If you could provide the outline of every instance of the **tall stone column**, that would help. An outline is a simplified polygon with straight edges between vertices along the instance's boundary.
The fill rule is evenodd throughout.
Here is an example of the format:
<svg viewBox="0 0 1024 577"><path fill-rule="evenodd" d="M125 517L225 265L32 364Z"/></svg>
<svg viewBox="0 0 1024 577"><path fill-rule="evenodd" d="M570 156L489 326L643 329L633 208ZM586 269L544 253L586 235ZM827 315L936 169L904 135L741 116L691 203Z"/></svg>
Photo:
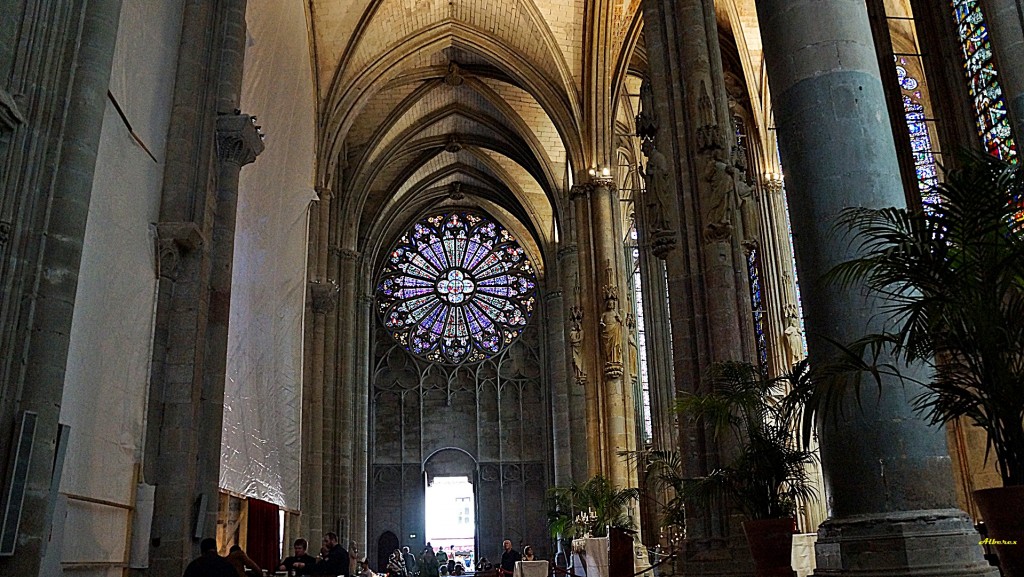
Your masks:
<svg viewBox="0 0 1024 577"><path fill-rule="evenodd" d="M564 412L568 427L567 433L569 442L570 477L565 481L583 483L589 476L587 433L587 404L586 392L588 376L587 349L593 347L592 334L588 345L588 335L584 328L584 310L582 306L578 250L576 244L569 244L558 249L559 274L563 289L562 303L563 307L562 319L565 325L566 359L568 370L565 377L566 387L566 406Z"/></svg>
<svg viewBox="0 0 1024 577"><path fill-rule="evenodd" d="M577 184L570 189L570 200L573 206L577 231L578 258L577 263L578 278L577 283L578 290L575 296L579 301L579 311L570 311L574 322L579 323L583 331L582 370L585 377L581 382L584 392L587 458L588 470L586 479L606 472L608 455L604 445L603 399L600 390L601 379L599 373L602 369L596 357L599 339L595 311L599 311L595 304L600 297L596 294L595 281L599 273L595 269L592 256L593 244L590 199L593 188L590 184Z"/></svg>
<svg viewBox="0 0 1024 577"><path fill-rule="evenodd" d="M629 378L624 369L624 354L626 347L626 316L621 305L623 300L624 274L623 237L616 189L610 179L594 178L590 198L594 266L598 274L594 276L598 297L592 308L598 322L600 372L595 376L601 380L599 394L603 401L602 411L604 446L607 461L605 474L613 484L620 487L636 486L636 478L631 480L625 459L618 453L632 449L627 428L627 400L632 396L625 391Z"/></svg>
<svg viewBox="0 0 1024 577"><path fill-rule="evenodd" d="M3 397L16 411L14 429L2 443L5 458L14 459L13 443L25 411L35 413L34 440L28 466L14 556L0 559L0 574L37 576L52 524L51 485L58 439L60 410L80 266L93 183L122 4L120 0L102 0L53 16L43 13L64 6L50 5L38 17L60 19L52 25L71 28L67 35L50 38L54 45L48 46L42 38L31 38L41 44L38 50L69 51L68 58L75 57L76 65L68 86L63 86L68 99L59 140L62 145L51 182L41 182L38 190L0 190L0 217L6 216L5 206L14 195L39 198L48 211L35 222L26 222L17 244L36 244L37 249L21 282L32 289L14 296L3 290L4 301L9 296L23 307L21 322L29 326L11 351L0 352L0 361L9 361L10 381L2 383ZM26 121L34 125L43 123L43 110L29 110L30 118L22 117L12 97L3 92L2 129ZM40 79L40 84L28 87L22 103L35 102L47 88L60 92L61 86L47 86L51 79ZM0 249L4 249L13 224L6 220L0 229ZM39 167L5 165L14 172L23 167L22 178ZM42 148L48 145L34 134L29 142ZM10 260L0 266L0 280L5 280ZM0 185L15 182L0 175ZM4 483L5 502L9 487ZM3 150L0 146L0 161L4 161Z"/></svg>
<svg viewBox="0 0 1024 577"><path fill-rule="evenodd" d="M359 301L360 288L358 279L362 278L359 273L361 265L360 253L350 249L341 249L339 253L341 266L339 279L341 284L343 307L338 339L333 342L336 349L333 353L338 359L340 378L329 385L337 389L338 400L335 409L337 414L333 450L337 453L338 467L338 492L340 499L338 515L344 527L337 527L340 536L346 539L342 542L347 546L350 533L363 522L353 516L352 496L356 489L354 481L356 454L360 450L356 440L359 428L366 429L366 424L356 419L358 403L356 377L359 364L367 361L358 356L361 308L355 306Z"/></svg>
<svg viewBox="0 0 1024 577"><path fill-rule="evenodd" d="M735 142L724 82L713 1L707 0L649 0L643 4L652 89L650 105L658 130L652 140L658 154L648 154L647 188L659 193L663 182L678 208L669 225L679 233L677 245L654 253L665 259L668 280L675 392L695 392L703 388L702 377L713 363L725 361L752 361L753 324L742 247L742 228L738 187L742 165ZM728 575L748 573L751 563L745 540L727 507L700 507L692 503L687 512L684 569L693 575ZM680 417L677 443L686 476L701 476L710 473L734 447L723 447L692 419Z"/></svg>
<svg viewBox="0 0 1024 577"><path fill-rule="evenodd" d="M906 204L865 4L858 0L764 0L757 5L782 159L786 172L798 268L804 288L804 306L811 363L824 362L834 351L829 341L847 343L878 327L881 302L867 298L858 290L845 290L823 283L822 276L835 265L854 256L856 250L833 229L836 216L846 206L880 207ZM846 415L825 417L819 424L821 451L832 515L818 530L816 575L993 575L982 558L977 536L965 514L955 509L950 466L942 428L930 427L913 413L909 401L920 389L889 381L877 398L871 383L858 411L855 399L848 398Z"/></svg>
<svg viewBox="0 0 1024 577"><path fill-rule="evenodd" d="M361 294L358 298L359 314L356 320L356 331L353 336L357 339L358 345L355 353L356 365L354 389L355 409L353 416L355 435L354 446L353 473L349 538L356 542L357 549L368 552L367 522L368 500L369 440L370 376L371 372L374 336L372 325L374 318L373 304L374 300L373 294Z"/></svg>
<svg viewBox="0 0 1024 577"><path fill-rule="evenodd" d="M219 161L211 251L211 271L209 285L209 314L206 328L205 357L200 405L199 462L209 464L199 469L200 494L208 496L205 525L211 533L217 524L221 438L223 419L232 277L239 176L242 166L253 162L265 147L250 115L220 115L217 120L217 149Z"/></svg>
<svg viewBox="0 0 1024 577"><path fill-rule="evenodd" d="M548 372L552 394L551 413L552 429L552 454L554 466L554 485L559 486L568 485L572 480L572 449L571 445L569 391L572 385L571 378L572 371L571 367L572 345L566 341L566 323L564 319L563 292L557 288L549 288L543 298L544 328L547 335L546 341Z"/></svg>
<svg viewBox="0 0 1024 577"><path fill-rule="evenodd" d="M190 559L198 554L199 537L214 535L216 528L230 286L239 170L262 150L262 142L251 118L237 112L245 41L245 0L230 0L216 7L209 3L187 4L183 16L181 49L179 55L158 228L160 245L159 288L156 310L152 369L147 423L148 429L144 475L147 482L156 485L150 557L150 576L179 576Z"/></svg>

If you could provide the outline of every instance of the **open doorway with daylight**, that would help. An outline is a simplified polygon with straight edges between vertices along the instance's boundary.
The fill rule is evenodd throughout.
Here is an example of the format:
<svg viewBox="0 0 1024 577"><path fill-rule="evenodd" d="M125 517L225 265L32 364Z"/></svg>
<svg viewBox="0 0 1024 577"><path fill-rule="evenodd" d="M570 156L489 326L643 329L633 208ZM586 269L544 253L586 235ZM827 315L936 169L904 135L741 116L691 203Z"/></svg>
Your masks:
<svg viewBox="0 0 1024 577"><path fill-rule="evenodd" d="M437 476L428 481L425 498L425 525L426 541L432 544L436 552L444 551L448 560L453 561L447 565L450 574L454 569L454 565L461 564L462 570L454 571L458 574L474 566L473 554L475 549L475 510L474 487L467 476L453 476L447 477Z"/></svg>

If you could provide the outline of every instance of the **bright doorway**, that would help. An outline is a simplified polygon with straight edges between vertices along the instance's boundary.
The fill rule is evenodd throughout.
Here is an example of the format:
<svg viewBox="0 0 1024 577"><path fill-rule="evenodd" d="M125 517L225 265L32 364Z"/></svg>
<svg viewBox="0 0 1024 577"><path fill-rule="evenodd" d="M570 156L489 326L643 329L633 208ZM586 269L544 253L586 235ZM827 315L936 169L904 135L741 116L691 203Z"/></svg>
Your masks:
<svg viewBox="0 0 1024 577"><path fill-rule="evenodd" d="M473 560L475 528L475 509L473 485L469 481L468 477L438 477L434 478L426 489L425 500L425 521L426 541L432 544L435 551L442 547L450 559L454 553L456 562L461 562L468 568L472 567Z"/></svg>

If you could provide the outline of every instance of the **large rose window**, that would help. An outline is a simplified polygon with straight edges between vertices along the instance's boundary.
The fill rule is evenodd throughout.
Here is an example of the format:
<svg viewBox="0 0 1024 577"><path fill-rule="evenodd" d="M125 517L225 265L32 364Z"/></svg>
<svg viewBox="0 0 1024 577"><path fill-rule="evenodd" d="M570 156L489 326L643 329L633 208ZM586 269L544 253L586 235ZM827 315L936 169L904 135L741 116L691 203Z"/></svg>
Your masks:
<svg viewBox="0 0 1024 577"><path fill-rule="evenodd" d="M525 327L534 307L536 280L533 268L523 249L508 231L483 215L459 212L434 215L418 223L402 237L385 265L377 291L377 305L383 324L396 340L414 354L428 360L450 364L477 361L498 353L512 343Z"/></svg>

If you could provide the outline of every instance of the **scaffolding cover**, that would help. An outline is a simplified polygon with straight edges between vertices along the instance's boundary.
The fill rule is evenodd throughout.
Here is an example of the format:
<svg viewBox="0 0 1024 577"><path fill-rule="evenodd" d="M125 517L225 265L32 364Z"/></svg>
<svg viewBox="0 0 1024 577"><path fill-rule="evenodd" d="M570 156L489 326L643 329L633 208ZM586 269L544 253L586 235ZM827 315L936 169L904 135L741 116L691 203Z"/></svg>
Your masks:
<svg viewBox="0 0 1024 577"><path fill-rule="evenodd" d="M299 510L303 314L305 301L307 216L312 199L315 150L315 102L304 3L273 0L250 0L247 9L248 33L240 110L256 117L266 135L264 153L241 171L236 230L221 462L220 485L224 490L274 503L291 510Z"/></svg>

